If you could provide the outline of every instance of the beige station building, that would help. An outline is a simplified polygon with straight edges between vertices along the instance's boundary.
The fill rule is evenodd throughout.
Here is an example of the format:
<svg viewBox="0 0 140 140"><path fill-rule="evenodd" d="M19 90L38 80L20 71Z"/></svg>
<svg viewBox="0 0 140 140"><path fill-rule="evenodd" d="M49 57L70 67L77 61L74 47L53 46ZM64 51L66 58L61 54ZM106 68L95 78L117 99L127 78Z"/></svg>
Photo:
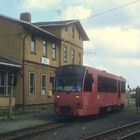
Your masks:
<svg viewBox="0 0 140 140"><path fill-rule="evenodd" d="M56 68L63 65L70 64L76 64L83 65L83 41L88 41L89 39L81 24L79 20L72 20L49 22L43 22L31 23L31 13L21 13L20 19L13 18L0 14L0 109L8 107L9 103L9 96L12 90L12 103L13 107L22 107L41 106L45 106L49 104L53 104L53 92L55 72Z"/></svg>

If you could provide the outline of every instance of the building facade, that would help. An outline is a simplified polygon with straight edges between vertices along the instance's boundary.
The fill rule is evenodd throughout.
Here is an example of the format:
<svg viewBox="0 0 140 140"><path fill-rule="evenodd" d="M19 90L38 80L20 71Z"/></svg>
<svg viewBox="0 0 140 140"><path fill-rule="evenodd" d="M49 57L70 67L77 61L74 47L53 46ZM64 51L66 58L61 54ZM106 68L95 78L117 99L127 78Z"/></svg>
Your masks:
<svg viewBox="0 0 140 140"><path fill-rule="evenodd" d="M37 26L42 29L48 31L52 33L61 39L60 56L60 65L71 64L76 64L83 65L83 41L88 41L89 39L83 28L80 23L79 20L67 20L65 21L44 22L38 22L33 24Z"/></svg>
<svg viewBox="0 0 140 140"><path fill-rule="evenodd" d="M31 24L31 15L28 13L22 13L19 20L2 15L0 15L0 108L8 107L9 101L9 95L13 90L12 102L13 106L33 106L44 105L48 104L53 103L53 99L52 90L53 90L55 73L56 68L62 65L71 63L83 65L83 41L88 39L84 30L80 30L79 26L82 27L79 21L70 22L65 20L62 25L58 27L57 25L52 27L52 26L43 28L36 24ZM67 22L67 26L63 24ZM12 77L14 82L12 84ZM79 23L77 27L77 22Z"/></svg>

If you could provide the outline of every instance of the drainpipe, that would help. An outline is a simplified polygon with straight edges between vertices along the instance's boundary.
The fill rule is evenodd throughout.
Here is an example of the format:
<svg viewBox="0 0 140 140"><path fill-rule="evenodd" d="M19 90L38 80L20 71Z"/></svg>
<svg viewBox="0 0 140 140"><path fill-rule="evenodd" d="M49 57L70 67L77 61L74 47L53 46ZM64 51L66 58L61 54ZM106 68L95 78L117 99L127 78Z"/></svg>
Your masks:
<svg viewBox="0 0 140 140"><path fill-rule="evenodd" d="M24 110L25 100L25 83L24 85L25 81L24 75L26 74L24 74L25 72L24 73L25 68L24 64L25 58L25 40L27 36L27 33L26 33L23 38L23 56L22 65L23 73L22 74L23 84L22 88L23 86L22 92L23 90L23 97L22 95L23 104L23 108Z"/></svg>

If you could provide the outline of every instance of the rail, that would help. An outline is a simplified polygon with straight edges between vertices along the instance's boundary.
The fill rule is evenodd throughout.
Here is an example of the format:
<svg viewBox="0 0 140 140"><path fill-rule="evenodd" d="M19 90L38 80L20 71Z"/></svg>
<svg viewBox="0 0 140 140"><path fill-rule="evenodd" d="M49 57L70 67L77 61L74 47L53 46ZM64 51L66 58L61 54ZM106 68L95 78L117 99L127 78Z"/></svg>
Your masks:
<svg viewBox="0 0 140 140"><path fill-rule="evenodd" d="M116 140L114 139L121 140L128 140L127 137L130 137L130 134L135 135L133 134L138 135L136 132L138 132L140 128L140 121L137 122L133 123L119 127L118 127L114 129L113 129L103 132L93 135L89 136L85 138L80 139L83 140Z"/></svg>

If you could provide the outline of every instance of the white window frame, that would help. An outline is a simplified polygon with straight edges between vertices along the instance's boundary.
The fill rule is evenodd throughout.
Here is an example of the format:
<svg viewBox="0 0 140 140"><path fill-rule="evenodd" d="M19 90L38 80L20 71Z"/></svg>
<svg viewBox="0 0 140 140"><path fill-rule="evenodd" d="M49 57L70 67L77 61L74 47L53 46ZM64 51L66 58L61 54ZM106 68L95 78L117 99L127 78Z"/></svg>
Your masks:
<svg viewBox="0 0 140 140"><path fill-rule="evenodd" d="M47 41L45 40L43 40L42 45L43 43L42 50L43 57L47 57L47 48L48 50L47 45Z"/></svg>
<svg viewBox="0 0 140 140"><path fill-rule="evenodd" d="M36 88L36 76L35 72L29 72L29 95L31 96L35 96ZM34 74L34 78L33 85L31 88L31 77L30 78L31 74ZM35 92L31 93L31 89L32 87L34 91Z"/></svg>
<svg viewBox="0 0 140 140"><path fill-rule="evenodd" d="M46 95L47 88L46 84L47 86L47 76L45 74L41 74L41 95ZM45 76L45 86L43 86L43 81L42 83L43 78L42 80L43 76Z"/></svg>
<svg viewBox="0 0 140 140"><path fill-rule="evenodd" d="M2 85L1 80L2 82L1 73L0 75L0 88L3 88L4 90L4 91L3 95L1 93L0 96L8 96L9 96L11 91L12 85L11 84L11 80L13 79L9 79L13 77L11 77L13 72L11 71L4 71L6 72L1 71L0 72L2 72L4 77L3 76L4 80L4 85ZM15 94L11 95L14 96L14 95ZM15 80L15 79L14 78L14 80Z"/></svg>
<svg viewBox="0 0 140 140"><path fill-rule="evenodd" d="M73 49L71 52L71 59L73 65L75 61L75 51Z"/></svg>
<svg viewBox="0 0 140 140"><path fill-rule="evenodd" d="M35 36L31 35L31 51L30 49L31 53L36 53L36 40Z"/></svg>
<svg viewBox="0 0 140 140"><path fill-rule="evenodd" d="M7 91L6 88L7 87L6 78L7 76L5 75L7 75L5 71L3 75L4 80L4 84L3 86L1 82L2 80L2 76L1 78L2 75L0 75L0 88L3 88L4 89L4 93L0 95L1 96L6 96L7 93L5 92Z"/></svg>
<svg viewBox="0 0 140 140"><path fill-rule="evenodd" d="M67 48L64 44L64 53L63 62L66 63L67 61Z"/></svg>
<svg viewBox="0 0 140 140"><path fill-rule="evenodd" d="M56 59L56 44L54 43L52 43L52 59Z"/></svg>

